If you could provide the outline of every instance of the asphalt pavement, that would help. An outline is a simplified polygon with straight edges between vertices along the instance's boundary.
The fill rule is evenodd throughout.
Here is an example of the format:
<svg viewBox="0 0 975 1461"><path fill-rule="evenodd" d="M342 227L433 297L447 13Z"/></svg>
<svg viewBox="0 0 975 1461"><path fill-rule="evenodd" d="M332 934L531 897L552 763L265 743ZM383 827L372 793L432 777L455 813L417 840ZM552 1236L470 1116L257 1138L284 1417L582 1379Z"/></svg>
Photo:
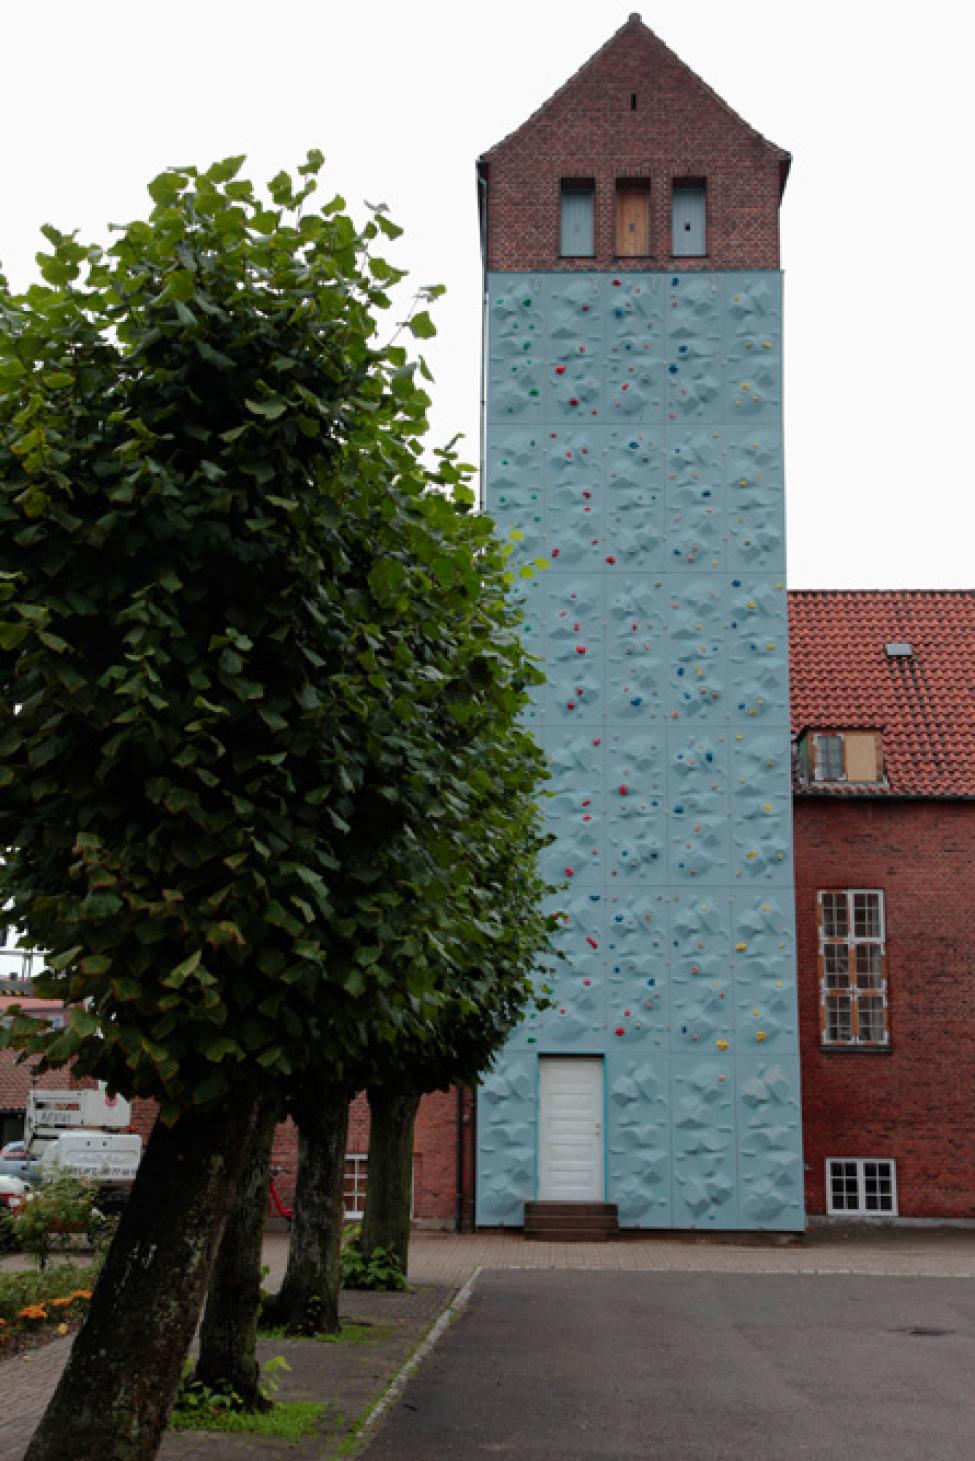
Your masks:
<svg viewBox="0 0 975 1461"><path fill-rule="evenodd" d="M970 1461L975 1453L975 1299L970 1281L913 1277L509 1270L480 1273L465 1310L429 1354L365 1449L360 1461L473 1461L482 1457L509 1457L519 1461L883 1461Z"/></svg>

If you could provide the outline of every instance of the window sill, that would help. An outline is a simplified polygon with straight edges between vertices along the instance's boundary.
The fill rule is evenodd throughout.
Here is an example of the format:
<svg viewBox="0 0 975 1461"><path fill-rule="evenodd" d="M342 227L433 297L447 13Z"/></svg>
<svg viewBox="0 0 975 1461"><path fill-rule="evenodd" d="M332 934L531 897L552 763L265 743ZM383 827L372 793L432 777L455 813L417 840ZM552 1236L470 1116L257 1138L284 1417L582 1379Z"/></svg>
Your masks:
<svg viewBox="0 0 975 1461"><path fill-rule="evenodd" d="M829 1044L821 1042L818 1047L820 1053L826 1054L855 1055L891 1055L893 1051L891 1044L877 1045Z"/></svg>

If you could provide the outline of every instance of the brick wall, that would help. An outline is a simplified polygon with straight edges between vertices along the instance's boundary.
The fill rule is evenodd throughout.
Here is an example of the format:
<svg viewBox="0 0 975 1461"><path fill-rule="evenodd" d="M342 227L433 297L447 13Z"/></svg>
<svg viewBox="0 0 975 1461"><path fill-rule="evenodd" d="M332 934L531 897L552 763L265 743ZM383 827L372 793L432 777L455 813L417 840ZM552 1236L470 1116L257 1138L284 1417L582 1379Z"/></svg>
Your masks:
<svg viewBox="0 0 975 1461"><path fill-rule="evenodd" d="M879 1157L896 1159L899 1216L975 1219L975 901L975 804L958 801L874 802L798 798L794 807L803 1117L808 1212L825 1213L825 1158L830 1157ZM879 888L885 893L890 1032L890 1052L821 1051L816 896L820 888Z"/></svg>
<svg viewBox="0 0 975 1461"><path fill-rule="evenodd" d="M413 1211L414 1221L423 1226L451 1228L455 1223L457 1198L457 1091L428 1094L421 1102L415 1129ZM297 1166L297 1132L291 1122L278 1126L272 1163L284 1169L276 1181L277 1190L287 1205L292 1204ZM365 1093L359 1093L350 1108L347 1148L348 1153L367 1153L369 1144L369 1109ZM464 1092L465 1132L469 1129L470 1095Z"/></svg>
<svg viewBox="0 0 975 1461"><path fill-rule="evenodd" d="M743 122L642 25L630 24L517 132L486 154L489 190L488 268L492 270L669 269L771 269L779 266L778 216L782 154ZM595 180L596 254L591 260L559 258L559 199L561 178ZM674 178L706 178L708 257L674 259L671 254L671 191ZM651 258L617 259L615 255L616 180L649 177L651 185Z"/></svg>

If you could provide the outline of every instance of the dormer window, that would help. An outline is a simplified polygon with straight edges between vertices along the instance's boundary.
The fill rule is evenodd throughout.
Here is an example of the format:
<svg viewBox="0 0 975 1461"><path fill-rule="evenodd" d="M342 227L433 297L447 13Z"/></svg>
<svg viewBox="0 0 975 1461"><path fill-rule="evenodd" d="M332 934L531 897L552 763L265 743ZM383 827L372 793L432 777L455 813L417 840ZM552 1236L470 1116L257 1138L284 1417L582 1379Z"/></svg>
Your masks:
<svg viewBox="0 0 975 1461"><path fill-rule="evenodd" d="M850 731L808 731L800 740L800 756L805 780L816 783L855 784L869 785L883 783L882 739L879 732L858 730Z"/></svg>

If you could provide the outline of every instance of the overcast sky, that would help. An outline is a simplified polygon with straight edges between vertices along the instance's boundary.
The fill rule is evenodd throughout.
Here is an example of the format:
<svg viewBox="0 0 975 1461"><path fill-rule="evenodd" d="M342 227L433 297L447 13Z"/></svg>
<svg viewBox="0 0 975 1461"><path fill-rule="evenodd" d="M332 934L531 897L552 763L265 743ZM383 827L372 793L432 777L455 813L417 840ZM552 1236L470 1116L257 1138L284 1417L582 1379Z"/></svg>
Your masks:
<svg viewBox="0 0 975 1461"><path fill-rule="evenodd" d="M783 210L783 258L787 276L785 364L790 587L972 587L974 453L962 443L973 417L972 378L975 319L971 229L972 60L975 25L970 6L933 0L921 7L857 0L660 3L643 0L642 19L754 127L795 156ZM328 158L322 188L342 192L355 212L365 200L386 202L407 234L388 255L421 284L443 282L449 290L434 312L441 333L426 352L437 377L433 425L439 440L464 431L471 456L477 449L480 276L474 179L474 159L525 119L627 19L628 7L561 0L496 0L488 6L423 0L333 4L326 0L173 0L153 5L137 0L0 0L0 262L15 287L30 282L42 221L103 239L106 221L126 221L148 210L144 184L165 166L248 153L247 175L263 181L319 145Z"/></svg>

